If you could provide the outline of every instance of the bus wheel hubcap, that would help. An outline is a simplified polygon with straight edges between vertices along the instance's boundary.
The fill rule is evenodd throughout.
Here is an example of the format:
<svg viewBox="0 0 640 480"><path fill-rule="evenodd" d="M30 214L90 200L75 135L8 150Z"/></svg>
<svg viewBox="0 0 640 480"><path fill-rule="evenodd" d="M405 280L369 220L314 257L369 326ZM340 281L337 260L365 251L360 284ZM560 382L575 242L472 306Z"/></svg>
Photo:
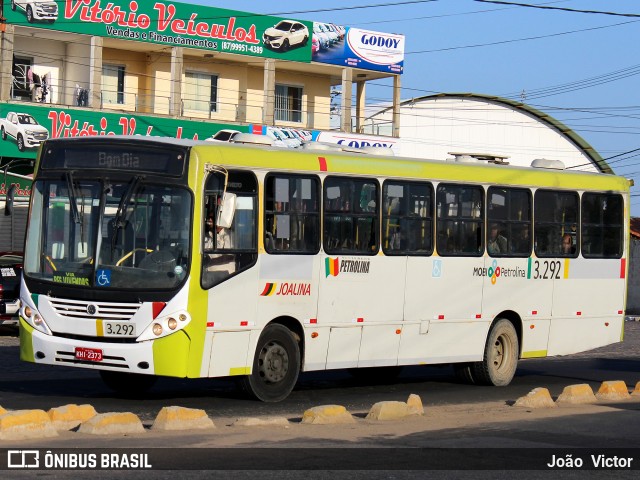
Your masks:
<svg viewBox="0 0 640 480"><path fill-rule="evenodd" d="M496 369L500 369L503 365L504 359L508 349L507 340L501 336L496 339L494 347L493 359L493 363Z"/></svg>
<svg viewBox="0 0 640 480"><path fill-rule="evenodd" d="M281 345L274 343L269 343L263 347L259 358L260 376L270 383L275 383L283 380L288 370L289 361L287 352Z"/></svg>

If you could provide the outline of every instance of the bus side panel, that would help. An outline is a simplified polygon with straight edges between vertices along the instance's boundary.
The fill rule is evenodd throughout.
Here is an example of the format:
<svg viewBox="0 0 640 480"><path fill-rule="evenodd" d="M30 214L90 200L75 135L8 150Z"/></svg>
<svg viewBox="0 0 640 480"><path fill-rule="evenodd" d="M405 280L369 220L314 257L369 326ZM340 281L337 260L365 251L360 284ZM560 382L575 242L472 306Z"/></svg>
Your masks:
<svg viewBox="0 0 640 480"><path fill-rule="evenodd" d="M579 316L590 317L594 316L608 318L619 315L624 310L625 268L623 260L619 259L590 259L579 258L575 259L561 259L563 266L560 278L555 280L554 289L553 315L563 317ZM576 295L577 290L580 294Z"/></svg>
<svg viewBox="0 0 640 480"><path fill-rule="evenodd" d="M398 353L402 330L402 323L395 324L373 325L366 325L363 327L361 344L359 354L358 367L396 366L398 362Z"/></svg>
<svg viewBox="0 0 640 480"><path fill-rule="evenodd" d="M535 279L536 260L532 258L495 258L487 256L485 262L483 300L482 318L492 322L503 311L513 311L522 319L522 344L519 349L523 358L546 356L548 343L549 321L551 314L553 287L553 280ZM534 288L536 293L532 294Z"/></svg>
<svg viewBox="0 0 640 480"><path fill-rule="evenodd" d="M350 368L358 366L358 362L362 333L362 327L355 325L351 326L345 325L341 327L330 327L329 345L327 355L326 369L331 369Z"/></svg>
<svg viewBox="0 0 640 480"><path fill-rule="evenodd" d="M553 318L549 346L549 355L561 355L574 353L611 344L620 341L620 332L624 319L624 309L626 265L622 259L578 259L562 259L563 269L559 279L554 280L554 291ZM581 295L575 295L578 290Z"/></svg>
<svg viewBox="0 0 640 480"><path fill-rule="evenodd" d="M399 364L463 362L461 361L481 360L489 321L481 317L483 282L482 273L485 261L482 257L474 258L435 257L412 257L408 259L405 304L405 325L429 322L428 330L424 325L420 328L413 326L403 331L399 355Z"/></svg>
<svg viewBox="0 0 640 480"><path fill-rule="evenodd" d="M211 343L211 353L208 374L209 377L215 377L241 375L246 375L251 373L250 363L248 365L248 351L251 333L250 331L237 331L233 332L207 332L207 341Z"/></svg>
<svg viewBox="0 0 640 480"><path fill-rule="evenodd" d="M620 332L624 322L624 318L620 316L616 318L612 316L611 319L596 318L566 317L554 318L550 330L548 356L559 355L565 355L584 351L618 342L620 341Z"/></svg>
<svg viewBox="0 0 640 480"><path fill-rule="evenodd" d="M329 335L328 327L320 326L317 319L319 277L322 266L322 259L316 255L273 255L265 254L260 256L259 265L260 274L258 286L256 291L257 301L258 324L262 326L279 317L290 317L298 321L305 329L303 370L320 370L325 368ZM317 333L326 329L326 331L312 339L310 329Z"/></svg>
<svg viewBox="0 0 640 480"><path fill-rule="evenodd" d="M259 331L264 327L255 323L257 305L258 269L256 265L249 269L234 276L208 290L207 316L205 350L209 347L211 352L209 358L204 358L202 362L207 365L208 377L215 376L237 374L245 374L250 371L253 358L252 344L258 341L251 342L252 335L223 336L215 337L219 332L245 332L249 333L253 330ZM227 355L230 347L223 342L224 337L231 341L236 352L231 357Z"/></svg>
<svg viewBox="0 0 640 480"><path fill-rule="evenodd" d="M375 364L379 361L386 365L396 365L399 342L395 331L403 319L403 304L405 285L405 257L388 257L378 256L324 256L320 269L318 315L318 325L332 325L327 357L327 368L338 368L357 367L362 354L362 366ZM381 325L389 326L388 329L377 329ZM362 335L362 328L368 331Z"/></svg>

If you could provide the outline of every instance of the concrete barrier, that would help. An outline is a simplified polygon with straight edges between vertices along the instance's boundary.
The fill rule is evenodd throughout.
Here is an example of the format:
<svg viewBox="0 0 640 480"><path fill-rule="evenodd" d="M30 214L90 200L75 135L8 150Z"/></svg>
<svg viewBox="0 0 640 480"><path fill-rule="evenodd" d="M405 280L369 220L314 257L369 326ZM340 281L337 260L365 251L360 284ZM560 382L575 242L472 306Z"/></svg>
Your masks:
<svg viewBox="0 0 640 480"><path fill-rule="evenodd" d="M54 437L58 435L57 431L53 426L47 413L43 410L19 410L3 413L0 417L0 440L17 440Z"/></svg>
<svg viewBox="0 0 640 480"><path fill-rule="evenodd" d="M85 405L70 404L50 409L47 413L52 423L53 427L57 430L70 430L77 427L84 422L85 422L97 415L96 411L92 405L84 404Z"/></svg>
<svg viewBox="0 0 640 480"><path fill-rule="evenodd" d="M4 409L1 405L0 407L0 415L2 415L8 412L6 411L8 410Z"/></svg>
<svg viewBox="0 0 640 480"><path fill-rule="evenodd" d="M552 398L548 389L542 387L538 387L529 392L526 396L521 397L516 400L514 406L518 407L533 408L553 408L557 407Z"/></svg>
<svg viewBox="0 0 640 480"><path fill-rule="evenodd" d="M595 395L598 400L603 401L613 401L626 400L630 398L629 392L627 387L624 381L603 381L598 391Z"/></svg>
<svg viewBox="0 0 640 480"><path fill-rule="evenodd" d="M565 387L561 395L557 398L556 403L561 404L587 404L596 403L597 399L594 394L592 388L587 384L578 384L576 385L572 385Z"/></svg>
<svg viewBox="0 0 640 480"><path fill-rule="evenodd" d="M372 406L366 418L369 420L397 420L409 416L409 409L407 403L396 401L381 401L383 402L378 402Z"/></svg>
<svg viewBox="0 0 640 480"><path fill-rule="evenodd" d="M313 424L317 425L330 424L344 424L355 423L355 420L352 415L348 412L344 406L338 405L325 405L312 408L305 411L301 423L306 424Z"/></svg>
<svg viewBox="0 0 640 480"><path fill-rule="evenodd" d="M209 418L204 410L186 408L174 406L163 407L156 417L151 428L153 430L179 430L202 429L210 429L215 428L214 422Z"/></svg>
<svg viewBox="0 0 640 480"><path fill-rule="evenodd" d="M407 401L407 405L409 410L409 415L424 415L424 408L420 396L416 394L410 394Z"/></svg>
<svg viewBox="0 0 640 480"><path fill-rule="evenodd" d="M640 381L636 383L635 388L631 395L635 397L638 396L640 396Z"/></svg>
<svg viewBox="0 0 640 480"><path fill-rule="evenodd" d="M140 420L135 414L127 412L122 413L116 412L111 413L99 414L80 425L78 432L95 435L126 434L142 434L145 430Z"/></svg>
<svg viewBox="0 0 640 480"><path fill-rule="evenodd" d="M266 417L262 418L252 417L244 417L236 420L232 425L235 426L254 427L273 426L280 427L289 428L290 422L286 418L282 417Z"/></svg>

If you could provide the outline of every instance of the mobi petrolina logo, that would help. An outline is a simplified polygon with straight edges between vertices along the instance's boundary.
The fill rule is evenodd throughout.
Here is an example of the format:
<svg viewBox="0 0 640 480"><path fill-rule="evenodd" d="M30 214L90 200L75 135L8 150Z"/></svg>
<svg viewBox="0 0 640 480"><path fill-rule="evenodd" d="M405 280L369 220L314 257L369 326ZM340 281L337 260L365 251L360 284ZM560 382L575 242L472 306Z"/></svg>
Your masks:
<svg viewBox="0 0 640 480"><path fill-rule="evenodd" d="M368 274L370 269L370 260L350 259L344 259L327 257L325 260L325 277L334 276L334 277L341 273Z"/></svg>
<svg viewBox="0 0 640 480"><path fill-rule="evenodd" d="M486 276L490 278L492 284L496 284L498 277L518 277L525 278L526 274L525 270L519 267L511 268L501 268L498 264L497 260L493 260L492 264L489 268L483 267L474 267L473 272L473 276L480 277Z"/></svg>
<svg viewBox="0 0 640 480"><path fill-rule="evenodd" d="M280 284L276 283L266 283L265 287L260 296L311 296L311 285L308 283L289 283L285 282Z"/></svg>

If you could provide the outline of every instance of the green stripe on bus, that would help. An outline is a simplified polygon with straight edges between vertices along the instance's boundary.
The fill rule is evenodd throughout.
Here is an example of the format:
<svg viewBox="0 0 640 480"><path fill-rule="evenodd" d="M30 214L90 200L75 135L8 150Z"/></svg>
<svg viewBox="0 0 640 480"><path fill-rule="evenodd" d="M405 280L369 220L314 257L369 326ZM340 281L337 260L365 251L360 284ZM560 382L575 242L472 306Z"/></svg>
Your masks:
<svg viewBox="0 0 640 480"><path fill-rule="evenodd" d="M530 256L528 259L528 264L527 279L531 279L531 273L532 263L532 259Z"/></svg>

